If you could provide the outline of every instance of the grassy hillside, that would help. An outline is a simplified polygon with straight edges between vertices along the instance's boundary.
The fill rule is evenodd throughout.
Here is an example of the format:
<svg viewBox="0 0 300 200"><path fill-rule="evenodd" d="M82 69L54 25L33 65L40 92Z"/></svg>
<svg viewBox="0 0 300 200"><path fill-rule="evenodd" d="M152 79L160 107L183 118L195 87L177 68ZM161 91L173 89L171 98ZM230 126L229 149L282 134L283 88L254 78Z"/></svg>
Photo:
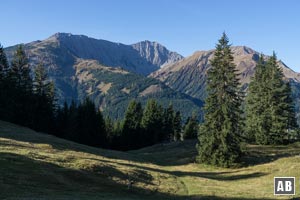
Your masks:
<svg viewBox="0 0 300 200"><path fill-rule="evenodd" d="M273 192L273 176L296 176L297 197L299 197L300 159L299 155L300 147L299 143L288 146L276 146L272 147L262 146L245 146L246 154L243 159L244 167L232 169L215 168L194 163L195 149L195 141L187 141L182 143L162 144L127 153L93 148L56 138L49 135L37 133L29 129L0 121L0 199L52 199L64 200L69 199L126 199L178 199L182 200L189 199L274 199ZM129 179L133 181L133 187L129 191L128 184ZM286 199L286 197L278 197L278 199Z"/></svg>

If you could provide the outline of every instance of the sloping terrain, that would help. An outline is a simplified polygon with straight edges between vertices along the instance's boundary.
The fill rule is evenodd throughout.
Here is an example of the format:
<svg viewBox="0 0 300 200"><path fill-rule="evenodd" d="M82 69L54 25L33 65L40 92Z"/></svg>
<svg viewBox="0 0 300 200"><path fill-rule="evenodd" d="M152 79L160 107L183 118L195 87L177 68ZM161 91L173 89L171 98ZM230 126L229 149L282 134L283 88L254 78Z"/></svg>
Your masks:
<svg viewBox="0 0 300 200"><path fill-rule="evenodd" d="M178 199L183 200L192 199L273 199L273 176L294 176L299 178L300 156L299 158L300 144L298 143L287 146L245 146L244 167L230 169L216 168L194 163L195 151L195 141L189 141L166 144L161 144L139 150L128 152L120 152L93 148L71 142L41 133L37 133L29 129L5 122L0 121L0 199L14 200L33 199L53 200L82 199L103 199L107 200L120 199L130 200L135 199ZM132 187L128 190L128 182L132 182ZM287 197L276 197L276 199L287 199ZM295 195L300 196L298 188Z"/></svg>
<svg viewBox="0 0 300 200"><path fill-rule="evenodd" d="M175 91L159 81L155 79L146 77L126 71L120 68L107 67L100 64L94 60L78 60L74 66L77 85L76 91L78 92L78 98L82 99L86 97L93 99L97 106L106 114L115 118L122 118L126 110L128 104L131 99L135 99L139 101L144 105L149 98L154 98L165 107L172 103L176 110L180 110L184 118L192 115L193 111L199 114L202 106L202 101L188 96L179 92Z"/></svg>

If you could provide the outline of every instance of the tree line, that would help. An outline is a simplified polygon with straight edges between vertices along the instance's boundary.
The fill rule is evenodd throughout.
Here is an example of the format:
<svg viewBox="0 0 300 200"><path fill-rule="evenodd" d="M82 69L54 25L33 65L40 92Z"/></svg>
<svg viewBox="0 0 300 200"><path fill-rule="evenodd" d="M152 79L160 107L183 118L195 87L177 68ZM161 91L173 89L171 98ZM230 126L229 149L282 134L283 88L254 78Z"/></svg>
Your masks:
<svg viewBox="0 0 300 200"><path fill-rule="evenodd" d="M41 60L37 66L30 65L29 61L24 51L24 47L21 44L16 50L13 56L11 63L8 63L3 47L0 45L0 119L26 126L38 131L52 134L56 136L91 146L123 150L135 149L167 141L175 141L197 137L198 123L196 114L188 118L184 126L182 124L182 118L180 112L175 111L171 103L167 108L164 108L153 99L148 100L144 109L139 101L132 100L129 104L123 120L114 120L108 117L104 117L101 112L90 99L87 98L81 102L72 101L69 105L66 103L62 106L57 105L54 82L50 80L47 74L46 69Z"/></svg>
<svg viewBox="0 0 300 200"><path fill-rule="evenodd" d="M109 117L103 117L101 111L97 110L94 103L87 98L81 103L77 105L74 101L69 105L65 102L63 107L59 108L58 107L56 125L57 129L55 132L56 136L68 139L76 142L93 146L119 150L127 150L136 149L163 142L177 141L190 138L189 131L184 131L182 134L182 118L180 112L174 110L171 104L166 108L164 108L153 99L148 100L144 109L141 104L141 103L134 100L130 101L123 120L113 120ZM188 119L184 127L190 127L189 123L194 120ZM194 122L195 127L199 125ZM196 133L193 137L196 138Z"/></svg>

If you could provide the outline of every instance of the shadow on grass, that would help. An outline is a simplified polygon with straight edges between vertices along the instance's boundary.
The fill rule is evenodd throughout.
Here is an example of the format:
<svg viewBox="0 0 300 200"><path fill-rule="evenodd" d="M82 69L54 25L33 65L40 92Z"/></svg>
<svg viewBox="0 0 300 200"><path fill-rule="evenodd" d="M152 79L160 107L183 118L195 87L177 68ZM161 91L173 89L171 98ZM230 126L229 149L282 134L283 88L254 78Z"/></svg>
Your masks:
<svg viewBox="0 0 300 200"><path fill-rule="evenodd" d="M154 168L127 163L123 163L115 161L110 161L90 158L88 159L95 160L102 162L112 163L112 162L116 164L125 166L130 167L137 168L141 170L145 170L159 173L164 174L180 177L186 176L197 177L205 178L214 180L223 181L233 181L245 179L249 179L264 176L268 174L266 173L257 172L246 174L234 174L232 173L236 173L241 172L240 170L221 172L200 172L180 171L171 171ZM229 175L231 174L233 174L233 175Z"/></svg>
<svg viewBox="0 0 300 200"><path fill-rule="evenodd" d="M83 170L77 170L64 167L38 160L35 160L21 155L10 153L0 153L0 185L1 189L0 198L3 199L43 199L47 200L54 199L80 199L80 197L84 197L84 199L107 199L107 194L109 199L123 199L123 198L135 200L143 199L148 200L168 199L172 200L205 199L212 199L253 200L252 198L238 198L211 196L203 196L199 195L193 196L184 195L182 196L158 192L157 190L150 190L146 188L138 188L133 185L132 189L128 190L127 185L116 182L102 174L113 173L118 178L126 180L127 176L122 172L112 168L102 168L100 175L99 172L100 168L89 171ZM208 174L209 176L213 176L213 174Z"/></svg>
<svg viewBox="0 0 300 200"><path fill-rule="evenodd" d="M133 195L132 199L141 199L139 198L135 198L136 195L140 196L147 195L154 193L153 191L149 191L134 187L129 192L127 181L129 175L111 166L96 166L92 168L79 170L67 168L40 160L36 160L22 155L11 153L0 153L0 189L1 187L0 199L23 199L33 199L37 198L48 199L52 199L56 195L66 196L70 195L70 199L73 199L71 197L82 194L87 196L98 197L94 199L106 199L105 197L101 198L101 194L109 194L110 197L118 193L119 200L123 196ZM131 176L131 180L149 185L151 184L152 176L141 170L135 170ZM121 181L117 182L116 179ZM64 199L69 199L69 198L61 198Z"/></svg>
<svg viewBox="0 0 300 200"><path fill-rule="evenodd" d="M291 156L290 154L284 153L286 154L270 155L262 155L264 156L256 155L247 155L243 156L241 160L242 166L252 166L262 164L269 163L278 160L278 159Z"/></svg>
<svg viewBox="0 0 300 200"><path fill-rule="evenodd" d="M249 145L248 149L244 152L244 154L241 159L241 166L251 166L273 162L279 159L292 156L299 155L299 149L295 148L289 149L289 146L282 146L284 145L279 146L253 145Z"/></svg>

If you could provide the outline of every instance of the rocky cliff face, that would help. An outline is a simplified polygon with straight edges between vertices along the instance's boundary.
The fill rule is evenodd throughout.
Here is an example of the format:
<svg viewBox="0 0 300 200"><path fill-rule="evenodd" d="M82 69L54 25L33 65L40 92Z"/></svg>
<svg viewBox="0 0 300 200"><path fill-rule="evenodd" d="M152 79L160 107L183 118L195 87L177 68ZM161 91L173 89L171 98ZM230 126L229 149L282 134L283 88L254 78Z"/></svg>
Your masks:
<svg viewBox="0 0 300 200"><path fill-rule="evenodd" d="M167 48L156 42L152 42L145 40L147 41L140 42L132 45L133 48L139 52L140 56L146 58L147 61L161 67L161 68L169 64L171 64L183 59L183 56L182 56L175 52L170 52Z"/></svg>

